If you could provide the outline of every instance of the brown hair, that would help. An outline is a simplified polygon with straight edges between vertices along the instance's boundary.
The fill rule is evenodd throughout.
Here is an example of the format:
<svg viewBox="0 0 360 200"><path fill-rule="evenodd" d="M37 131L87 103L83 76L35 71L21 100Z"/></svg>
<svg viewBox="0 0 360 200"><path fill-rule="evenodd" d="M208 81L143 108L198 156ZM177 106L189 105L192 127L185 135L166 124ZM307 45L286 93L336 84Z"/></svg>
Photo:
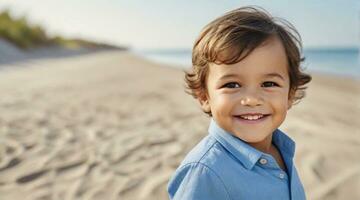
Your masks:
<svg viewBox="0 0 360 200"><path fill-rule="evenodd" d="M274 18L263 9L255 6L239 8L229 12L211 22L203 28L193 47L192 56L192 69L188 72L185 71L186 92L197 99L202 99L207 92L206 86L206 82L208 71L209 63L222 64L234 64L240 61L246 57L256 48L268 39L274 36L278 37L284 46L287 57L290 82L289 98L293 99L293 104L297 104L305 95L305 90L307 87L303 86L312 80L311 76L302 72L300 68L300 63L306 59L300 55L302 48L300 35L292 25L284 19L278 18ZM211 116L211 111L206 113Z"/></svg>

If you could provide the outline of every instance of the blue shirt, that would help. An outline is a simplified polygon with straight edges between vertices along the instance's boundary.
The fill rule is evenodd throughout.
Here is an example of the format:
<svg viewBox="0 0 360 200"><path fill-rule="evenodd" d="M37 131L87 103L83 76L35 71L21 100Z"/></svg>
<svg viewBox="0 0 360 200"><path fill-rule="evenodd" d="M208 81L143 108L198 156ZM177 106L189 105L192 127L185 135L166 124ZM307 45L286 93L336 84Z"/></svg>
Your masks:
<svg viewBox="0 0 360 200"><path fill-rule="evenodd" d="M209 134L198 143L188 154L182 162L171 178L168 184L168 192L170 199L175 200L280 200L302 200L306 199L304 190L296 169L293 163L293 159L295 150L295 142L281 131L277 129L273 132L272 143L279 149L287 169L287 172L281 169L274 158L269 154L264 153L256 149L240 139L227 132L218 126L212 118L209 128Z"/></svg>

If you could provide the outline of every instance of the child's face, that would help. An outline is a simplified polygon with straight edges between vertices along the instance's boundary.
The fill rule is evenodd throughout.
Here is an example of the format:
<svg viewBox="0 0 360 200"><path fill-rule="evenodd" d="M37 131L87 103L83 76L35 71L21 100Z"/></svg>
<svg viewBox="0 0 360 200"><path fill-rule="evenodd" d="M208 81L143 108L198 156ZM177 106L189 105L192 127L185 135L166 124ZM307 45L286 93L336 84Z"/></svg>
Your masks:
<svg viewBox="0 0 360 200"><path fill-rule="evenodd" d="M278 38L274 38L266 41L265 45L257 47L253 52L240 62L230 65L222 65L210 64L209 69L207 83L207 89L208 93L206 99L201 102L202 106L205 111L211 111L213 117L219 126L243 140L250 143L256 143L261 142L270 137L273 131L281 125L285 118L287 111L291 106L291 102L288 96L290 87L287 66L287 59L284 47ZM243 115L247 113L260 113L266 116L254 121L240 118L239 115Z"/></svg>

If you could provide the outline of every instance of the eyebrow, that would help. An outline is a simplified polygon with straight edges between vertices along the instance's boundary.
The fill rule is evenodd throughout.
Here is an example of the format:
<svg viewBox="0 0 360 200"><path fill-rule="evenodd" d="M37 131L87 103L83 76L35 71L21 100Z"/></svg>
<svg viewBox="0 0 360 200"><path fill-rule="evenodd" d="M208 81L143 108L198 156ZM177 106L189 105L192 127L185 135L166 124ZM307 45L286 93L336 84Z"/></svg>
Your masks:
<svg viewBox="0 0 360 200"><path fill-rule="evenodd" d="M284 77L277 73L271 73L263 75L266 77L277 77L283 80L285 80Z"/></svg>
<svg viewBox="0 0 360 200"><path fill-rule="evenodd" d="M265 77L275 77L279 78L283 80L285 80L283 76L278 73L270 73L262 75ZM238 77L240 75L232 74L229 74L225 75L219 78L222 79L230 78L234 77Z"/></svg>

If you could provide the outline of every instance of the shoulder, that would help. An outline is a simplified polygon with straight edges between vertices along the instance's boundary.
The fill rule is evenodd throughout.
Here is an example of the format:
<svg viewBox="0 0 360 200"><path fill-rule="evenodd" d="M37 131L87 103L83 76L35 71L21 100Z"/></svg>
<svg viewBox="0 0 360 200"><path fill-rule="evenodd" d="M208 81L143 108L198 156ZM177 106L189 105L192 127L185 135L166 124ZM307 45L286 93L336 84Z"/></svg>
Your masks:
<svg viewBox="0 0 360 200"><path fill-rule="evenodd" d="M169 183L167 188L169 196L171 200L181 200L185 199L187 200L204 199L211 200L220 199L229 200L230 198L229 193L223 181L219 175L214 171L210 168L202 163L198 162L191 163L187 163L177 170L175 174L171 179Z"/></svg>
<svg viewBox="0 0 360 200"><path fill-rule="evenodd" d="M168 185L168 191L171 199L176 199L180 194L181 198L178 199L229 199L229 195L221 173L219 170L222 168L220 164L224 164L221 160L226 157L226 153L220 144L212 137L208 135L199 142L187 155L175 172L171 178ZM197 198L187 198L190 197L199 197ZM216 193L215 198L214 198L214 193ZM206 195L213 195L212 197Z"/></svg>
<svg viewBox="0 0 360 200"><path fill-rule="evenodd" d="M223 159L225 154L226 154L226 151L221 145L218 141L209 135L208 135L202 139L186 156L178 168L178 169L190 164L200 163L202 166L206 166L210 168L214 168L216 164L219 159Z"/></svg>

